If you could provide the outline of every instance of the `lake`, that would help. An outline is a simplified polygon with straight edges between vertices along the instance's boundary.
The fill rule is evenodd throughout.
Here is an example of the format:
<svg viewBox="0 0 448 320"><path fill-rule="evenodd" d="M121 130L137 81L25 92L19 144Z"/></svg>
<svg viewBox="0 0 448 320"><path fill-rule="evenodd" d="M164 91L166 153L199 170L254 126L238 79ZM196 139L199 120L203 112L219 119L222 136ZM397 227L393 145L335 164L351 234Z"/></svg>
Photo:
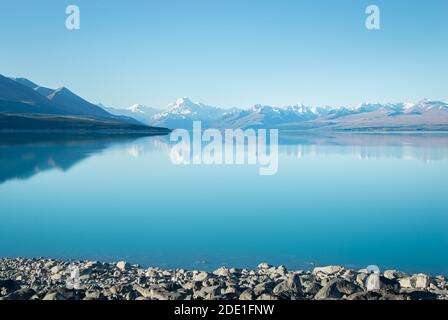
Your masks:
<svg viewBox="0 0 448 320"><path fill-rule="evenodd" d="M316 265L342 265L352 268L362 268L375 263L379 268L448 275L448 134L439 133L387 134L322 133L282 136L280 140L277 175L261 176L255 165L175 165L172 160L172 144L167 137L111 137L31 135L0 135L0 257L42 257L115 261L125 260L147 266L212 270L219 266L254 267L262 261L297 269L309 269Z"/></svg>

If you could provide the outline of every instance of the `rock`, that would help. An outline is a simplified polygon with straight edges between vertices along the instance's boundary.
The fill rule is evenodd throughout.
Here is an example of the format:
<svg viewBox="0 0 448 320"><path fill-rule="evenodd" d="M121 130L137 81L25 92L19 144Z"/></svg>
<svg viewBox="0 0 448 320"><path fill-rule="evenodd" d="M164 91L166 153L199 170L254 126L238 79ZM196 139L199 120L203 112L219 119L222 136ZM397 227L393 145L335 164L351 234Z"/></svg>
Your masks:
<svg viewBox="0 0 448 320"><path fill-rule="evenodd" d="M416 274L418 275L414 275L413 278L415 282L415 288L425 289L429 287L430 283L432 283L433 279L427 275L425 274Z"/></svg>
<svg viewBox="0 0 448 320"><path fill-rule="evenodd" d="M261 270L266 270L271 268L272 266L270 264L266 263L260 263L257 268Z"/></svg>
<svg viewBox="0 0 448 320"><path fill-rule="evenodd" d="M291 291L297 294L301 294L303 292L303 288L301 282L301 280L299 274L293 274L289 276L286 282Z"/></svg>
<svg viewBox="0 0 448 320"><path fill-rule="evenodd" d="M158 274L158 270L155 268L149 267L151 268L148 268L146 272L146 276L150 278L156 277Z"/></svg>
<svg viewBox="0 0 448 320"><path fill-rule="evenodd" d="M130 268L130 264L124 261L121 261L116 264L116 267L122 271L128 270Z"/></svg>
<svg viewBox="0 0 448 320"><path fill-rule="evenodd" d="M20 286L18 282L13 280L8 279L6 280L0 280L0 295L6 295L12 292L16 291L20 289Z"/></svg>
<svg viewBox="0 0 448 320"><path fill-rule="evenodd" d="M231 268L230 270L229 268L229 273L233 275L236 275L237 276L242 274L242 269L235 268Z"/></svg>
<svg viewBox="0 0 448 320"><path fill-rule="evenodd" d="M257 300L261 300L265 301L272 300L279 300L278 298L270 294L264 293L266 294L263 294L256 299Z"/></svg>
<svg viewBox="0 0 448 320"><path fill-rule="evenodd" d="M63 295L56 291L54 291L45 295L43 299L41 300L67 300Z"/></svg>
<svg viewBox="0 0 448 320"><path fill-rule="evenodd" d="M347 300L379 300L382 298L382 294L380 292L376 291L361 291L363 292L359 292L349 295L347 298Z"/></svg>
<svg viewBox="0 0 448 320"><path fill-rule="evenodd" d="M70 262L37 259L0 259L0 300L100 300L104 299L129 300L170 300L193 299L246 300L305 299L390 300L448 300L448 283L446 277L417 274L410 276L397 270L386 270L380 278L380 289L369 292L364 291L368 272L357 272L338 266L332 266L316 268L312 271L288 271L284 266L274 267L264 263L254 270L221 267L211 273L178 269L174 270L166 270L158 268L143 269L137 266L132 266L123 261L115 264L102 263L94 261L77 261L73 263L79 266L83 290L70 290L65 287L66 268Z"/></svg>
<svg viewBox="0 0 448 320"><path fill-rule="evenodd" d="M215 300L220 296L221 292L221 288L218 284L217 286L205 287L201 288L199 291L195 291L193 296L195 299L200 298L204 299L205 300Z"/></svg>
<svg viewBox="0 0 448 320"><path fill-rule="evenodd" d="M412 277L406 277L398 280L401 287L404 288L413 288L414 286Z"/></svg>
<svg viewBox="0 0 448 320"><path fill-rule="evenodd" d="M319 291L322 287L319 283L315 282L311 282L308 286L305 287L304 292L309 295L315 296Z"/></svg>
<svg viewBox="0 0 448 320"><path fill-rule="evenodd" d="M412 300L436 300L437 298L437 294L431 292L419 290L412 290L405 292L406 297L407 296Z"/></svg>
<svg viewBox="0 0 448 320"><path fill-rule="evenodd" d="M87 290L85 294L84 300L88 299L91 300L99 300L104 296L97 290Z"/></svg>
<svg viewBox="0 0 448 320"><path fill-rule="evenodd" d="M400 284L398 281L398 280L386 278L387 277L380 276L380 288L388 292L399 293L400 291Z"/></svg>
<svg viewBox="0 0 448 320"><path fill-rule="evenodd" d="M63 296L66 300L81 300L84 298L85 294L86 293L82 290L76 290L68 289L64 287L63 287L56 289L56 292Z"/></svg>
<svg viewBox="0 0 448 320"><path fill-rule="evenodd" d="M344 268L340 266L328 266L324 267L318 267L314 268L312 273L315 275L318 275L319 273L327 275L333 275L342 271Z"/></svg>
<svg viewBox="0 0 448 320"><path fill-rule="evenodd" d="M429 287L431 283L434 283L434 278L429 276L425 274L417 274L410 277L408 277L402 278L398 280L400 284L401 287L407 289L414 288L421 289L425 289Z"/></svg>
<svg viewBox="0 0 448 320"><path fill-rule="evenodd" d="M276 286L273 290L273 292L275 295L285 299L293 298L297 298L298 296L302 295L303 291L299 275L297 274L293 274L289 276L287 280L283 281Z"/></svg>
<svg viewBox="0 0 448 320"><path fill-rule="evenodd" d="M62 279L62 275L60 274L53 274L51 277L52 280L54 281L58 281Z"/></svg>
<svg viewBox="0 0 448 320"><path fill-rule="evenodd" d="M356 277L356 284L364 288L366 287L366 282L369 275L366 273L358 273Z"/></svg>
<svg viewBox="0 0 448 320"><path fill-rule="evenodd" d="M226 288L221 289L221 295L236 294L238 297L241 293L241 290L238 288L232 285L228 285Z"/></svg>
<svg viewBox="0 0 448 320"><path fill-rule="evenodd" d="M144 288L138 285L135 285L134 288L140 295L146 298L150 298L151 294L151 289L149 288ZM111 287L111 292L120 292L121 290L117 285L114 289L112 288Z"/></svg>
<svg viewBox="0 0 448 320"><path fill-rule="evenodd" d="M272 292L276 285L277 284L273 281L268 281L257 285L254 287L253 288L253 292L256 296L260 296L261 294L268 293Z"/></svg>
<svg viewBox="0 0 448 320"><path fill-rule="evenodd" d="M30 300L30 298L34 296L37 293L32 289L28 288L24 288L13 292L2 298L0 298L0 300Z"/></svg>
<svg viewBox="0 0 448 320"><path fill-rule="evenodd" d="M358 292L348 296L346 300L405 300L406 298L400 295L392 294L382 291L364 291L362 292Z"/></svg>
<svg viewBox="0 0 448 320"><path fill-rule="evenodd" d="M342 273L341 277L348 281L353 282L356 280L357 275L354 271L350 270L347 270Z"/></svg>
<svg viewBox="0 0 448 320"><path fill-rule="evenodd" d="M223 267L222 267L218 269L213 272L213 274L217 276L228 277L230 274L229 270L227 268Z"/></svg>
<svg viewBox="0 0 448 320"><path fill-rule="evenodd" d="M384 277L390 279L396 279L406 277L409 275L405 273L395 270L387 270L385 271L384 272Z"/></svg>
<svg viewBox="0 0 448 320"><path fill-rule="evenodd" d="M345 295L351 295L358 292L361 292L362 290L360 287L345 280L341 279L333 279L321 289L317 293L314 298L317 300L338 299L342 298Z"/></svg>
<svg viewBox="0 0 448 320"><path fill-rule="evenodd" d="M209 276L207 272L201 272L196 275L195 275L193 279L195 280L193 281L203 281L207 279L208 279Z"/></svg>
<svg viewBox="0 0 448 320"><path fill-rule="evenodd" d="M151 289L150 292L149 298L150 298L153 300L180 300L182 296L182 294L178 292L170 292L165 290L157 289Z"/></svg>
<svg viewBox="0 0 448 320"><path fill-rule="evenodd" d="M64 270L65 269L61 266L59 265L57 265L53 267L50 269L50 272L53 274L57 274Z"/></svg>
<svg viewBox="0 0 448 320"><path fill-rule="evenodd" d="M102 269L102 264L97 261L88 261L84 266L85 269Z"/></svg>
<svg viewBox="0 0 448 320"><path fill-rule="evenodd" d="M239 299L240 300L254 300L255 296L252 290L250 289L248 289L244 291L240 294Z"/></svg>

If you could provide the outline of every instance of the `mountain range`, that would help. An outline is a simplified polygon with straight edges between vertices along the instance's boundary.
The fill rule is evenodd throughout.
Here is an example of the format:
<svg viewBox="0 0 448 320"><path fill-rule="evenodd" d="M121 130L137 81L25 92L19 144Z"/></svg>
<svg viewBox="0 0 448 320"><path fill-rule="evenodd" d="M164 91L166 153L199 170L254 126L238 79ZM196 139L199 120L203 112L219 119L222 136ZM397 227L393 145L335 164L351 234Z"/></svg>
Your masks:
<svg viewBox="0 0 448 320"><path fill-rule="evenodd" d="M194 102L184 96L165 108L148 107L138 104L122 109L111 108L100 104L93 104L64 87L57 89L46 88L24 78L8 78L0 75L0 130L60 130L147 131L154 133L166 133L173 129L180 128L191 129L194 121L202 121L202 128L242 128L276 128L285 131L322 130L353 131L448 131L448 103L443 101L423 100L416 103L363 103L355 107L313 107L300 104L283 107L277 107L259 104L247 109L235 108L223 108L212 106L199 102Z"/></svg>
<svg viewBox="0 0 448 320"><path fill-rule="evenodd" d="M165 109L150 108L139 105L126 109L105 109L110 112L119 115L133 117L149 125L173 128L182 128L191 129L193 121L202 120L202 127L225 128L276 128L286 131L322 129L344 131L424 131L443 131L448 130L448 103L441 101L423 100L416 103L363 103L355 107L312 107L299 104L280 108L266 105L256 105L248 109L230 108L222 108L211 106L198 102L193 102L189 99L184 97L171 104Z"/></svg>
<svg viewBox="0 0 448 320"><path fill-rule="evenodd" d="M0 75L0 130L65 130L112 131L116 132L129 131L156 133L168 133L168 129L151 127L131 117L111 114L102 108L85 100L65 87L57 89L52 89L40 86L25 78L10 78Z"/></svg>

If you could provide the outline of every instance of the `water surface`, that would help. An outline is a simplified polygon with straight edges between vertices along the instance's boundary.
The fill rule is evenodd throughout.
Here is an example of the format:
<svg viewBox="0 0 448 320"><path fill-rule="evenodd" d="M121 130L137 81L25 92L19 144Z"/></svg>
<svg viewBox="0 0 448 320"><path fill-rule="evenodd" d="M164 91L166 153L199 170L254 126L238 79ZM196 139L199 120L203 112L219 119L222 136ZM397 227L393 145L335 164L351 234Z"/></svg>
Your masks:
<svg viewBox="0 0 448 320"><path fill-rule="evenodd" d="M413 272L448 274L448 191L448 134L323 134L283 136L281 140L278 173L272 176L259 176L257 166L243 165L238 166L174 165L171 160L171 145L166 137L122 138L29 136L0 136L0 257L51 257L73 259L120 260L163 267L213 269L219 266L253 267L264 261L299 269L308 269L316 265L339 264L359 269L370 264Z"/></svg>

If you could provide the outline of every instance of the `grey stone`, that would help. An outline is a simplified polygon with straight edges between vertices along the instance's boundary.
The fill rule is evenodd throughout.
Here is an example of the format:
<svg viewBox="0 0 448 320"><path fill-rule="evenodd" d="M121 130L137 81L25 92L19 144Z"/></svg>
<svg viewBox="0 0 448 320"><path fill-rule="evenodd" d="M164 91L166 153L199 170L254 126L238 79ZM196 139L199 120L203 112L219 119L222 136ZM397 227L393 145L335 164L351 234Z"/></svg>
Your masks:
<svg viewBox="0 0 448 320"><path fill-rule="evenodd" d="M266 263L260 263L257 268L262 270L266 270L271 268L272 266L270 264Z"/></svg>
<svg viewBox="0 0 448 320"><path fill-rule="evenodd" d="M324 267L318 267L314 268L312 273L315 275L322 274L329 275L333 275L342 271L344 268L340 266L326 266Z"/></svg>
<svg viewBox="0 0 448 320"><path fill-rule="evenodd" d="M30 300L30 298L34 296L36 293L33 289L27 288L23 288L11 293L6 296L2 298L0 298L0 300Z"/></svg>
<svg viewBox="0 0 448 320"><path fill-rule="evenodd" d="M243 291L239 297L239 300L254 300L255 298L255 296L252 290L248 289L244 290L246 291Z"/></svg>
<svg viewBox="0 0 448 320"><path fill-rule="evenodd" d="M122 271L128 270L130 268L130 264L124 261L121 261L116 264L116 267Z"/></svg>
<svg viewBox="0 0 448 320"><path fill-rule="evenodd" d="M213 272L213 274L217 276L228 277L230 274L229 270L227 268L223 267L222 267L218 269Z"/></svg>
<svg viewBox="0 0 448 320"><path fill-rule="evenodd" d="M333 279L318 291L314 298L317 300L340 299L345 295L349 295L363 291L360 287L353 284L345 280L341 279Z"/></svg>

